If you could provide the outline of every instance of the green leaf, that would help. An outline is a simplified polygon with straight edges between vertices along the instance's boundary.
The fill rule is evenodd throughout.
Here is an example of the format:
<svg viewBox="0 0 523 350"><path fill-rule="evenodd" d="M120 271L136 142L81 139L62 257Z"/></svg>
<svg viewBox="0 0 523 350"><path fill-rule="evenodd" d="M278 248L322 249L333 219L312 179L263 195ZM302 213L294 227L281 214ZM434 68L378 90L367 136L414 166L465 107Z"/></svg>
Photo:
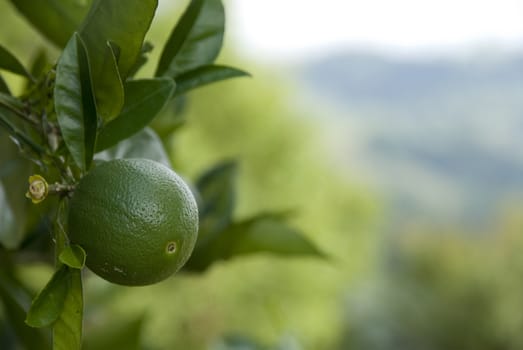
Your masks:
<svg viewBox="0 0 523 350"><path fill-rule="evenodd" d="M0 92L0 105L5 107L12 111L20 114L24 113L24 109L25 107L23 102L7 93Z"/></svg>
<svg viewBox="0 0 523 350"><path fill-rule="evenodd" d="M263 214L242 222L234 224L230 229L230 235L234 235L235 238L229 252L230 256L249 254L260 252L265 252L287 256L307 256L326 257L315 245L298 230L291 227L281 218L272 214Z"/></svg>
<svg viewBox="0 0 523 350"><path fill-rule="evenodd" d="M75 34L65 48L58 62L56 72L56 80L54 93L55 99L55 107L59 124L63 138L73 159L80 169L85 170L89 168L94 151L97 125L97 113L91 83L88 58L83 44L78 34Z"/></svg>
<svg viewBox="0 0 523 350"><path fill-rule="evenodd" d="M49 63L49 59L46 50L42 48L38 50L36 54L33 58L30 70L31 75L34 77L38 77L42 75L46 70L48 67Z"/></svg>
<svg viewBox="0 0 523 350"><path fill-rule="evenodd" d="M52 42L59 47L64 47L87 13L92 0L77 1L79 0L11 0L11 2L28 21L37 29Z"/></svg>
<svg viewBox="0 0 523 350"><path fill-rule="evenodd" d="M30 327L24 322L26 315L26 311L30 301L29 295L23 286L9 274L0 270L0 305L3 301L3 310L8 322L13 329L18 339L24 347L24 349L33 350L46 350L51 348L50 341L45 336L41 330Z"/></svg>
<svg viewBox="0 0 523 350"><path fill-rule="evenodd" d="M145 35L148 30L157 7L158 0L95 0L80 30L80 34L86 45L90 60L95 89L98 90L100 83L104 78L104 65L107 49L106 43L109 41L121 49L118 60L118 67L122 82L126 79L131 69L139 57Z"/></svg>
<svg viewBox="0 0 523 350"><path fill-rule="evenodd" d="M150 125L160 137L165 144L168 144L171 137L174 132L182 127L186 122L186 116L183 112L186 101L186 97L184 94L183 96L175 97L170 100L159 115L150 123Z"/></svg>
<svg viewBox="0 0 523 350"><path fill-rule="evenodd" d="M230 259L234 257L257 253L270 253L285 256L309 256L325 258L326 256L308 239L302 233L288 225L285 221L288 213L269 213L259 215L243 221L232 224L217 234L208 242L197 247L184 268L190 271L203 271L217 261Z"/></svg>
<svg viewBox="0 0 523 350"><path fill-rule="evenodd" d="M7 84L1 75L0 76L0 92L5 94L10 95L11 93Z"/></svg>
<svg viewBox="0 0 523 350"><path fill-rule="evenodd" d="M163 50L156 72L156 76L169 76L174 78L178 77L181 73L189 71L201 66L210 64L215 60L219 53L222 45L224 32L225 16L223 5L221 0L192 0L171 34Z"/></svg>
<svg viewBox="0 0 523 350"><path fill-rule="evenodd" d="M81 271L77 269L67 269L70 281L70 287L64 301L62 311L53 326L53 350L81 350L82 336L83 306L83 293Z"/></svg>
<svg viewBox="0 0 523 350"><path fill-rule="evenodd" d="M53 324L59 317L63 310L65 301L69 291L71 283L71 276L66 266L63 266L56 271L51 279L41 292L35 298L28 312L27 317L25 322L32 327L44 327Z"/></svg>
<svg viewBox="0 0 523 350"><path fill-rule="evenodd" d="M31 80L34 80L31 75L20 62L15 56L2 46L0 44L0 69L4 69L13 73L19 75L26 77Z"/></svg>
<svg viewBox="0 0 523 350"><path fill-rule="evenodd" d="M10 249L15 249L24 239L29 222L28 213L31 203L27 200L23 194L27 191L28 185L28 178L33 170L33 165L31 161L25 157L21 157L21 150L28 156L32 157L32 152L39 153L44 151L26 135L20 131L20 127L16 123L18 118L10 111L0 105L0 244ZM13 137L18 143L13 142Z"/></svg>
<svg viewBox="0 0 523 350"><path fill-rule="evenodd" d="M23 228L18 225L21 216L25 216L24 205L16 211L10 204L7 191L2 183L0 181L0 243L8 248L16 248L23 238Z"/></svg>
<svg viewBox="0 0 523 350"><path fill-rule="evenodd" d="M116 53L120 51L116 46L117 45L107 41L105 53L100 75L98 81L98 85L95 85L94 91L98 114L100 115L104 123L106 123L117 117L122 109L124 102L124 89L118 68Z"/></svg>
<svg viewBox="0 0 523 350"><path fill-rule="evenodd" d="M95 159L101 161L107 161L115 159L128 158L143 158L153 160L161 163L171 168L170 161L161 141L155 132L151 128L146 128L131 137L104 151L97 154Z"/></svg>
<svg viewBox="0 0 523 350"><path fill-rule="evenodd" d="M213 65L206 65L181 74L176 79L177 87L175 95L181 95L193 89L209 84L223 80L233 78L235 77L250 76L250 74L241 70L234 68L225 66Z"/></svg>
<svg viewBox="0 0 523 350"><path fill-rule="evenodd" d="M24 238L28 219L28 207L32 204L22 195L27 189L28 184L27 180L32 171L32 166L30 161L21 157L17 146L12 142L4 131L0 129L0 170L0 244L10 249L15 249Z"/></svg>
<svg viewBox="0 0 523 350"><path fill-rule="evenodd" d="M157 115L170 99L174 91L175 87L174 81L169 78L159 78L155 79L133 80L125 83L125 103L122 111L118 118L109 123L100 131L97 142L97 151L102 151L135 134L148 125L153 118Z"/></svg>
<svg viewBox="0 0 523 350"><path fill-rule="evenodd" d="M83 248L77 245L73 244L71 245L67 245L62 251L59 256L59 261L68 266L75 269L81 269L85 266L86 254Z"/></svg>
<svg viewBox="0 0 523 350"><path fill-rule="evenodd" d="M226 161L215 166L204 174L197 180L196 185L200 198L199 208L200 222L199 235L197 245L206 244L212 237L226 228L232 222L232 216L235 204L235 183L237 172L237 164L233 161Z"/></svg>
<svg viewBox="0 0 523 350"><path fill-rule="evenodd" d="M137 72L148 60L148 56L147 56L153 49L153 45L149 42L144 42L140 51L140 54L134 64L131 68L128 74L128 78L134 76Z"/></svg>
<svg viewBox="0 0 523 350"><path fill-rule="evenodd" d="M30 150L39 155L44 153L44 149L40 145L36 144L33 140L22 131L21 131L19 127L12 122L12 118L9 117L11 113L0 105L0 127L13 137L19 144L29 148Z"/></svg>

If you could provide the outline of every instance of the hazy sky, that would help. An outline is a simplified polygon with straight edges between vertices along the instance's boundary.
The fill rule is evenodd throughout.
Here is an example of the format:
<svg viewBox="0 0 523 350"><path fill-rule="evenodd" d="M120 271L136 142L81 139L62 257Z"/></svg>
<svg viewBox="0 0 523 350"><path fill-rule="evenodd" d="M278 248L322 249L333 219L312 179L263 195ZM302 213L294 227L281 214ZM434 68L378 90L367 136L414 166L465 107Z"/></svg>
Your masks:
<svg viewBox="0 0 523 350"><path fill-rule="evenodd" d="M401 55L448 52L454 50L464 50L476 47L487 47L493 45L499 48L523 48L523 0L231 0L227 2L230 34L251 55L271 60L294 59L299 57L315 55L349 46L375 49Z"/></svg>

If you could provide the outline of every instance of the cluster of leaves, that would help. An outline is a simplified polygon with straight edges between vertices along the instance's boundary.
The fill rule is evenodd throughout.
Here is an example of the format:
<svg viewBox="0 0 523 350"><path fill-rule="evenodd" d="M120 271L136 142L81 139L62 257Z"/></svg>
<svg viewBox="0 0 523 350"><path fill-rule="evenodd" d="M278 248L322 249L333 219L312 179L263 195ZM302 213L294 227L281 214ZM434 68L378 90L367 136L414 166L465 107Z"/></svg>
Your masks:
<svg viewBox="0 0 523 350"><path fill-rule="evenodd" d="M224 9L221 0L192 0L174 28L163 49L154 77L146 79L135 79L135 74L146 62L153 45L143 41L157 9L157 0L94 0L90 1L12 0L13 4L28 21L55 45L63 50L56 64L49 62L44 50L38 54L30 70L26 69L12 53L0 45L0 68L26 78L26 90L19 96L14 96L0 74L0 257L0 299L5 315L17 337L29 349L44 349L52 345L54 349L76 349L81 347L83 303L81 273L86 257L81 247L68 244L66 223L67 197L50 199L35 209L24 196L27 176L36 171L65 185L73 185L100 160L130 157L149 158L171 166L160 137L165 130L154 130L149 125L167 105L174 104L191 90L210 83L248 74L235 68L214 64L222 45L225 21ZM217 261L239 255L263 251L286 255L321 255L314 245L286 223L287 213L266 213L241 221L234 221L236 161L228 161L214 167L197 179L195 191L199 203L201 224L197 246L184 270L201 272ZM48 261L55 264L56 270L50 281L31 303L29 290L21 284L14 271L16 263L29 251L36 251ZM52 326L53 340L40 327ZM177 122L172 122L167 132L172 132ZM43 254L54 249L54 254Z"/></svg>

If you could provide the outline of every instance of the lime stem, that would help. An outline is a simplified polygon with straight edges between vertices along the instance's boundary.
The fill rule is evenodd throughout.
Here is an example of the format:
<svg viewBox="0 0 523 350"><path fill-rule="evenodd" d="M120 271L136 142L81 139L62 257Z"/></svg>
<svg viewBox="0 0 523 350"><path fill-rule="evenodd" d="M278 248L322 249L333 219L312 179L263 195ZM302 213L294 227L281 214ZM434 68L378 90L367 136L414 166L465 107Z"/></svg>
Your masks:
<svg viewBox="0 0 523 350"><path fill-rule="evenodd" d="M74 191L76 186L75 185L65 184L56 183L54 184L50 184L49 187L48 193L51 194L68 195Z"/></svg>

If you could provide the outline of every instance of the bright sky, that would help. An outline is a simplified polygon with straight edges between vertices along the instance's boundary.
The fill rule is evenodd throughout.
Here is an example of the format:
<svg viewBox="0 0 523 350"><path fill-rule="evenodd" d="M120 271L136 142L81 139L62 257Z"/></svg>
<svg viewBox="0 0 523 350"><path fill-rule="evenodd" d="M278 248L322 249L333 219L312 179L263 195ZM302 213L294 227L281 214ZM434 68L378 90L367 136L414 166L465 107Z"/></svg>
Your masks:
<svg viewBox="0 0 523 350"><path fill-rule="evenodd" d="M523 0L231 0L226 2L229 16L229 34L246 50L246 54L269 60L291 60L349 47L369 48L401 55L447 52L454 49L462 50L493 45L499 48L523 48Z"/></svg>

